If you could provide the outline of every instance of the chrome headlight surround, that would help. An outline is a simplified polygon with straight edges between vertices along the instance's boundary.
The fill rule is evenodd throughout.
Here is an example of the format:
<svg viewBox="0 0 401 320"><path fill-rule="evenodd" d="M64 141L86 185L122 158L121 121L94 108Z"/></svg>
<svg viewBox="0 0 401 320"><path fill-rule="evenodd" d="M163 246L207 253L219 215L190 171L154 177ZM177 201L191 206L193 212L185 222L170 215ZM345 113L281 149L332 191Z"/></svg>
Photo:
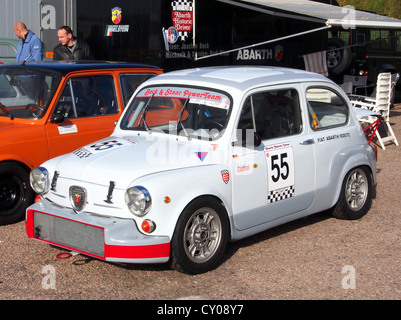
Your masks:
<svg viewBox="0 0 401 320"><path fill-rule="evenodd" d="M40 195L46 194L49 190L50 188L50 184L49 173L47 169L43 167L39 167L32 169L29 176L30 180L30 184L32 188L35 192L36 193Z"/></svg>
<svg viewBox="0 0 401 320"><path fill-rule="evenodd" d="M130 212L137 216L141 217L145 215L149 212L151 207L152 201L150 194L147 189L141 186L134 186L126 190L125 197L125 201L127 205Z"/></svg>

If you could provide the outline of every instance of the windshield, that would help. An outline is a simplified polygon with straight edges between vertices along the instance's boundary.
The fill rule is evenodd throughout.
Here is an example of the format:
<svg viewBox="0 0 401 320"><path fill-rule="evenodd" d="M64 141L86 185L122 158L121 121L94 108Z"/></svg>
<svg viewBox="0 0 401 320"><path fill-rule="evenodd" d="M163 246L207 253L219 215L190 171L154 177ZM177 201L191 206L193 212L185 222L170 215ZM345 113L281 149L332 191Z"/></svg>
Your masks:
<svg viewBox="0 0 401 320"><path fill-rule="evenodd" d="M30 119L35 119L43 117L54 94L59 84L61 78L58 74L30 69L26 67L20 68L13 68L0 68L0 117L4 117Z"/></svg>
<svg viewBox="0 0 401 320"><path fill-rule="evenodd" d="M161 86L159 87L149 87L140 91L132 101L122 121L121 128L127 130L145 130L150 131L157 130L166 134L181 135L191 138L210 140L218 139L222 134L228 122L229 116L231 109L231 99L224 93L201 88L183 87Z"/></svg>

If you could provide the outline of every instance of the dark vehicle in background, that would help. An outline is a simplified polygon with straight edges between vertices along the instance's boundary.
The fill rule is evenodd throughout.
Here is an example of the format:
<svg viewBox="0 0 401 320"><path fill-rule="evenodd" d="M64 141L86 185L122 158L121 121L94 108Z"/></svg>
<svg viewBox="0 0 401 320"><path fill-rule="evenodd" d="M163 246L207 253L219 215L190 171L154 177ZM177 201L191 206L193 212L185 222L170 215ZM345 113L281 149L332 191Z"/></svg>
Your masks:
<svg viewBox="0 0 401 320"><path fill-rule="evenodd" d="M370 28L340 29L329 31L329 50L333 50L334 56L338 58L331 61L334 76L340 76L344 74L357 75L362 76L366 74L371 82L376 82L377 75L381 72L390 72L392 73L401 72L401 30L388 28Z"/></svg>

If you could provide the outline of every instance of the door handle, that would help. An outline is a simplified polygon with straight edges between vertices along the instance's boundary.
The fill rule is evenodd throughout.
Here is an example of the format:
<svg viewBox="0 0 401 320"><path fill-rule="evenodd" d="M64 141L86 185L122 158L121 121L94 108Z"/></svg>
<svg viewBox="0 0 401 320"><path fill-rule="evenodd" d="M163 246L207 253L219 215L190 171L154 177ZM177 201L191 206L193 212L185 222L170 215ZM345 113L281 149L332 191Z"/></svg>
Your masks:
<svg viewBox="0 0 401 320"><path fill-rule="evenodd" d="M299 143L302 145L310 145L315 143L314 139L310 138L312 139L308 139Z"/></svg>

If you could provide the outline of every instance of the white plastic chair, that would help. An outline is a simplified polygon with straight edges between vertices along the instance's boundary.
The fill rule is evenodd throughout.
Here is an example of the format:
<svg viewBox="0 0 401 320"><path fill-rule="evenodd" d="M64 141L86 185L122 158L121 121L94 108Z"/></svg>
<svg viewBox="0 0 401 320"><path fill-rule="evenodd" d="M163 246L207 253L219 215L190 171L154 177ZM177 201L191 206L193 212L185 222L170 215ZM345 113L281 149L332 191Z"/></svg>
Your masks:
<svg viewBox="0 0 401 320"><path fill-rule="evenodd" d="M398 142L392 129L389 121L390 115L391 98L392 86L392 80L391 73L380 73L378 76L376 88L376 96L372 98L373 97L363 97L359 96L357 100L351 100L353 106L361 108L370 110L377 113L381 115L382 123L384 123L387 133L387 137L382 137L379 132L379 130L375 130L375 134L383 150L385 150L384 142L393 141L398 147ZM367 116L359 118L359 121L363 123L373 124L377 121L377 117L367 115Z"/></svg>

